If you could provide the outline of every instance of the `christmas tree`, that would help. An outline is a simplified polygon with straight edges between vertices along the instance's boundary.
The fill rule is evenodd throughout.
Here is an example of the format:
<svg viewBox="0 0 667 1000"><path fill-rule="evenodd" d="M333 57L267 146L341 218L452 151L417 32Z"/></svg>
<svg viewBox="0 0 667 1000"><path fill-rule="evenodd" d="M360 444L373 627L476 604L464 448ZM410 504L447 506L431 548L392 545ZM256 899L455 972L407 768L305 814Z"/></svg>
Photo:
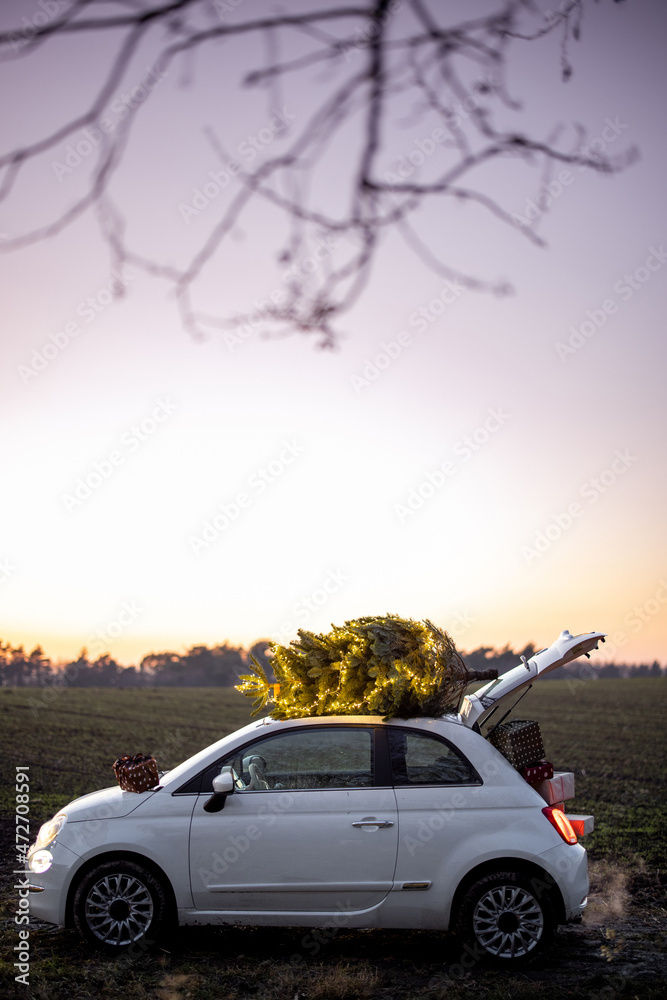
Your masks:
<svg viewBox="0 0 667 1000"><path fill-rule="evenodd" d="M450 636L427 620L416 621L390 615L366 617L346 622L342 627L334 625L329 633L319 635L299 628L298 639L285 646L274 643L272 665L277 683L270 681L261 665L253 658L253 674L243 676L237 690L255 699L256 714L272 699L271 715L278 719L328 715L381 715L387 718L398 717L437 716L456 711L465 688L472 680L483 679L479 673L468 671Z"/></svg>

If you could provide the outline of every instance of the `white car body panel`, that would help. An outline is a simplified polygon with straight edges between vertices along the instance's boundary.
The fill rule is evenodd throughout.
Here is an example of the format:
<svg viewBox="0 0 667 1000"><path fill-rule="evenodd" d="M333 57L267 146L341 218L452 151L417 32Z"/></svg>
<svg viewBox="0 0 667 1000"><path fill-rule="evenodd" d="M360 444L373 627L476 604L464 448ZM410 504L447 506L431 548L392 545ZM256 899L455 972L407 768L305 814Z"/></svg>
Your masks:
<svg viewBox="0 0 667 1000"><path fill-rule="evenodd" d="M72 879L79 867L81 861L76 854L61 842L60 837L48 848L53 856L52 866L45 872L34 874L26 869L29 885L38 887L43 891L31 891L30 896L30 916L63 927L66 923L66 912L67 892Z"/></svg>
<svg viewBox="0 0 667 1000"><path fill-rule="evenodd" d="M178 907L192 907L192 900L187 862L190 819L195 801L195 796L173 796L162 790L140 793L123 792L118 788L109 788L84 805L81 798L62 810L68 814L67 822L50 849L54 855L54 865L61 851L67 851L69 865L63 865L57 881L52 867L45 873L30 875L34 884L44 887L45 891L31 894L31 913L38 918L64 926L64 909L67 892L78 871L91 859L131 853L150 860L164 872L171 884ZM114 816L119 794L137 800L135 808L124 816ZM53 893L54 883L63 887L60 893Z"/></svg>
<svg viewBox="0 0 667 1000"><path fill-rule="evenodd" d="M190 845L192 890L195 907L205 910L283 910L302 913L310 910L367 909L381 902L393 886L398 832L395 797L392 788L350 788L344 789L277 791L241 791L229 796L222 812L206 813L202 808L210 795L200 795L193 814ZM352 827L353 822L374 820L391 826Z"/></svg>

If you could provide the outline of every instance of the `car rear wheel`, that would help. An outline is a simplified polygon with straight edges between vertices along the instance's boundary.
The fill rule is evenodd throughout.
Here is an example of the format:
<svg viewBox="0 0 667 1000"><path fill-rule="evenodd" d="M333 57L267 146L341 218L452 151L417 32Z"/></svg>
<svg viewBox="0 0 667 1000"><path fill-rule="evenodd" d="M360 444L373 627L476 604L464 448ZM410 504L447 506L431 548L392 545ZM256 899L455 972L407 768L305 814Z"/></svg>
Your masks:
<svg viewBox="0 0 667 1000"><path fill-rule="evenodd" d="M74 899L74 920L78 931L88 943L116 952L138 945L145 948L153 944L165 929L169 912L169 901L163 885L153 874L139 864L129 861L110 861L102 864L90 871L82 880L76 891Z"/></svg>
<svg viewBox="0 0 667 1000"><path fill-rule="evenodd" d="M523 962L537 954L551 942L556 928L550 894L544 890L544 882L532 882L517 872L505 871L488 875L472 885L466 893L459 911L457 929L459 937L467 946L467 953L472 947L475 957L488 958L503 964Z"/></svg>

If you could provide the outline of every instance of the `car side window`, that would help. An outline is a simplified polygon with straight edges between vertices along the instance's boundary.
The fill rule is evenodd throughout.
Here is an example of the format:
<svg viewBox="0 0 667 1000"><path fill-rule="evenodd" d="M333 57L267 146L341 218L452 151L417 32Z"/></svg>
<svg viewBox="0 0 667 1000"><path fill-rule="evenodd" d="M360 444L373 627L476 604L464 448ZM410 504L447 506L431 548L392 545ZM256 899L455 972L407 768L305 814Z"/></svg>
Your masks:
<svg viewBox="0 0 667 1000"><path fill-rule="evenodd" d="M373 783L373 729L363 727L333 727L290 731L258 740L220 761L217 773L231 768L235 775L237 788L241 790L276 790L325 789L359 787L370 787Z"/></svg>
<svg viewBox="0 0 667 1000"><path fill-rule="evenodd" d="M435 736L426 733L390 728L388 733L394 785L443 785L480 783L479 777L472 766L459 751L455 750L451 745Z"/></svg>

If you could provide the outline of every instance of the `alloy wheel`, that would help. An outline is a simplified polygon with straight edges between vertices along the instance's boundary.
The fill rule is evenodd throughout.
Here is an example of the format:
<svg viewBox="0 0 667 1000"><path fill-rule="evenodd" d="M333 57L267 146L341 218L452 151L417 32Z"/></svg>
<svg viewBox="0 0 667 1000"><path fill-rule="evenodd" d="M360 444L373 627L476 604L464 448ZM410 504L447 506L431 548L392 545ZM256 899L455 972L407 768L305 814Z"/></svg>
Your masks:
<svg viewBox="0 0 667 1000"><path fill-rule="evenodd" d="M105 876L94 883L87 895L85 903L85 919L91 931L100 942L120 947L130 944L142 938L150 926L154 912L153 899L147 887L134 875L120 873Z"/></svg>
<svg viewBox="0 0 667 1000"><path fill-rule="evenodd" d="M479 942L489 954L502 959L520 958L533 950L539 942L544 930L544 916L540 906L532 894L522 887L514 885L497 885L485 892L478 901L474 909L472 920L474 933Z"/></svg>

